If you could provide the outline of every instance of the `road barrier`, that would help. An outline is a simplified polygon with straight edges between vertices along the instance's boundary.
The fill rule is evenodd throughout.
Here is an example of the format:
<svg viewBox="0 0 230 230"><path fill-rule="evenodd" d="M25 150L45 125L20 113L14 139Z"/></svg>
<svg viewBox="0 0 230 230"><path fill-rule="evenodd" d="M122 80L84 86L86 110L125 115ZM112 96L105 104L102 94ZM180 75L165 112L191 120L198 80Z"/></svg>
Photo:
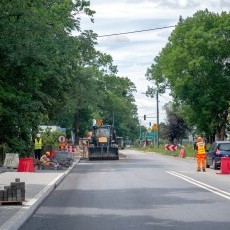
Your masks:
<svg viewBox="0 0 230 230"><path fill-rule="evenodd" d="M220 174L230 174L230 158L228 157L222 157L221 159Z"/></svg>
<svg viewBox="0 0 230 230"><path fill-rule="evenodd" d="M35 172L34 159L32 158L21 158L19 159L19 163L18 167L17 172Z"/></svg>
<svg viewBox="0 0 230 230"><path fill-rule="evenodd" d="M171 144L166 144L165 146L165 150L174 151L178 150L177 149L177 145Z"/></svg>
<svg viewBox="0 0 230 230"><path fill-rule="evenodd" d="M6 153L6 158L5 156L4 165L2 166L9 168L18 168L19 160L19 155L16 153Z"/></svg>
<svg viewBox="0 0 230 230"><path fill-rule="evenodd" d="M76 152L77 151L77 147L72 145L66 145L64 146L59 146L59 151L65 151L72 152Z"/></svg>
<svg viewBox="0 0 230 230"><path fill-rule="evenodd" d="M184 158L185 158L186 154L185 149L183 148L180 150L179 157Z"/></svg>

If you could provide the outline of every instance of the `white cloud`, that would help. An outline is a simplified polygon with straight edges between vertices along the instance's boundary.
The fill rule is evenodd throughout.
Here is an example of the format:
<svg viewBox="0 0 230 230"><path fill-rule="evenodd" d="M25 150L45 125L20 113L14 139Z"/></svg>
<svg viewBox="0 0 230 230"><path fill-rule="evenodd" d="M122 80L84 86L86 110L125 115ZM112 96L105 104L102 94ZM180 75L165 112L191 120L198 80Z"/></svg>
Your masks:
<svg viewBox="0 0 230 230"><path fill-rule="evenodd" d="M118 0L114 1L104 0L91 0L91 9L96 11L94 24L90 23L89 19L82 17L82 29L91 29L100 36L103 35L123 33L134 31L145 30L162 27L176 25L180 16L184 18L190 17L199 10L207 9L214 12L229 11L230 7L230 0L165 0ZM135 96L139 116L143 124L147 125L149 121L143 121L144 114L153 116L156 115L156 98L148 98L142 93L146 91L148 85L153 84L147 81L145 75L148 67L150 67L154 59L165 45L173 28L160 30L154 30L146 32L126 34L108 37L99 37L97 49L111 55L114 61L114 64L118 66L119 76L128 76L136 86L138 91ZM163 105L170 100L169 94L166 99L165 95L159 97L160 113L160 122L165 120L165 111L162 110Z"/></svg>

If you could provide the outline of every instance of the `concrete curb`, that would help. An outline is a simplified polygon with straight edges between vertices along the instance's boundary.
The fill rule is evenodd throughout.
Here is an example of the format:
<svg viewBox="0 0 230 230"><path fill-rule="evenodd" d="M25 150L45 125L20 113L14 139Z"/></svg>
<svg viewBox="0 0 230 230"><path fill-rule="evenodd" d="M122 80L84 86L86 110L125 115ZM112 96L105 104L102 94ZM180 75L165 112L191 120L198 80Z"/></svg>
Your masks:
<svg viewBox="0 0 230 230"><path fill-rule="evenodd" d="M7 221L1 226L1 230L18 230L33 214L38 208L41 204L48 196L57 186L65 177L67 175L68 175L75 165L79 163L80 159L77 159L73 164L72 166L68 168L65 172L62 173L52 181L42 190L33 198L30 201L26 202L24 206Z"/></svg>

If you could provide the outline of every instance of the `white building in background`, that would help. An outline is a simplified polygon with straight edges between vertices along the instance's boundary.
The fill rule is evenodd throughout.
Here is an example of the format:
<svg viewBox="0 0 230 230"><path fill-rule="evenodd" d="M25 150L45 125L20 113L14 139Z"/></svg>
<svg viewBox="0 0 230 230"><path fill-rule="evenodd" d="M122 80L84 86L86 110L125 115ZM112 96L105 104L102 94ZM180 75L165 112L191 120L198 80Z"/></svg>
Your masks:
<svg viewBox="0 0 230 230"><path fill-rule="evenodd" d="M50 130L51 132L60 131L61 129L61 127L59 126L51 126L41 125L40 127L39 125L39 130L41 130L41 132L46 132L44 131Z"/></svg>

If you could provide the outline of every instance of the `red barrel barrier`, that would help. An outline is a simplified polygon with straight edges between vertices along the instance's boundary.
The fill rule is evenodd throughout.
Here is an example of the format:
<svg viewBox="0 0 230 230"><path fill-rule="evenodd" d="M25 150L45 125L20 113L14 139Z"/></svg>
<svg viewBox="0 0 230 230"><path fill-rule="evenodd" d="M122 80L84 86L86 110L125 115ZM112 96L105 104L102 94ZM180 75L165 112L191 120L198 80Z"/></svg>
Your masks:
<svg viewBox="0 0 230 230"><path fill-rule="evenodd" d="M228 157L222 157L221 160L220 173L223 174L230 174L230 158Z"/></svg>
<svg viewBox="0 0 230 230"><path fill-rule="evenodd" d="M35 172L34 162L33 158L20 158L19 161L19 163L18 167L17 172Z"/></svg>
<svg viewBox="0 0 230 230"><path fill-rule="evenodd" d="M186 154L185 149L182 148L180 151L179 156L183 158L185 158Z"/></svg>

